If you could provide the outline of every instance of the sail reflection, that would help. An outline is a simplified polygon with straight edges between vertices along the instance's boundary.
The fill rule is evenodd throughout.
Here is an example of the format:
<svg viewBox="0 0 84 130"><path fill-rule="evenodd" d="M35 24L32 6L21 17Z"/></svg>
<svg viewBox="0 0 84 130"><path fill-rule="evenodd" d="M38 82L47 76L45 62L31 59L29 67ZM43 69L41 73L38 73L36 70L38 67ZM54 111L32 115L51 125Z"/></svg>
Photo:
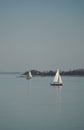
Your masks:
<svg viewBox="0 0 84 130"><path fill-rule="evenodd" d="M61 95L62 86L54 86L55 90L56 90L56 94L55 99L56 109L57 111L55 112L60 113L61 111L61 101L62 103L61 98L62 100Z"/></svg>
<svg viewBox="0 0 84 130"><path fill-rule="evenodd" d="M31 94L31 82L33 81L29 80L28 79L26 90L27 96L30 96Z"/></svg>
<svg viewBox="0 0 84 130"><path fill-rule="evenodd" d="M54 86L54 87L56 90L56 96L61 96L61 92L62 86Z"/></svg>

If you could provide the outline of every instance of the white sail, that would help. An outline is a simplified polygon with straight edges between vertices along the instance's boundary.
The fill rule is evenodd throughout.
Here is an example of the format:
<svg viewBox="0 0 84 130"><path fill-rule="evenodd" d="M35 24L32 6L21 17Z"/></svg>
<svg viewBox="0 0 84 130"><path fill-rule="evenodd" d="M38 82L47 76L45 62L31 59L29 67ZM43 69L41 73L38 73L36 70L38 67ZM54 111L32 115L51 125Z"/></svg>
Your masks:
<svg viewBox="0 0 84 130"><path fill-rule="evenodd" d="M57 70L57 71L54 78L53 83L56 84L62 84L62 80L60 74L59 75L59 70Z"/></svg>
<svg viewBox="0 0 84 130"><path fill-rule="evenodd" d="M32 77L32 76L31 72L28 72L27 79L31 79Z"/></svg>
<svg viewBox="0 0 84 130"><path fill-rule="evenodd" d="M54 82L58 82L59 78L59 70L57 70L57 71L54 78L53 82L56 83Z"/></svg>
<svg viewBox="0 0 84 130"><path fill-rule="evenodd" d="M30 71L29 73L29 77L32 78L32 75Z"/></svg>
<svg viewBox="0 0 84 130"><path fill-rule="evenodd" d="M62 80L60 74L59 77L59 83L62 84Z"/></svg>

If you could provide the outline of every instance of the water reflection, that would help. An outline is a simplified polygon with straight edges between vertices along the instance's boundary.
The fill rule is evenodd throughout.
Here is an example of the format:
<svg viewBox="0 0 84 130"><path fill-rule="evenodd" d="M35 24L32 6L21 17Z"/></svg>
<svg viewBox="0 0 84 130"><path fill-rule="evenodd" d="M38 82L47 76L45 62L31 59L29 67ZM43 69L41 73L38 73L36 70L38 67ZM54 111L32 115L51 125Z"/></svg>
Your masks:
<svg viewBox="0 0 84 130"><path fill-rule="evenodd" d="M62 86L54 86L54 87L56 91L55 101L57 113L58 111L60 114L61 110L61 104L62 100L61 96Z"/></svg>
<svg viewBox="0 0 84 130"><path fill-rule="evenodd" d="M27 96L30 96L31 94L31 87L32 81L30 80L27 81L26 92Z"/></svg>
<svg viewBox="0 0 84 130"><path fill-rule="evenodd" d="M54 86L54 87L56 90L56 96L61 96L61 92L62 86Z"/></svg>

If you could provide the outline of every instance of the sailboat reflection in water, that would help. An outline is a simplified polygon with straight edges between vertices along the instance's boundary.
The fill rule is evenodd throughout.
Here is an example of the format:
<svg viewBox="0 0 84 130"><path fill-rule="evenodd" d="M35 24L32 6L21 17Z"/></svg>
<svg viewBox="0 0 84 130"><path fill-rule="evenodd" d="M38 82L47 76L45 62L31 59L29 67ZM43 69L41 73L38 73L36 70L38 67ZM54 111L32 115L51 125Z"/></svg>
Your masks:
<svg viewBox="0 0 84 130"><path fill-rule="evenodd" d="M59 74L59 70L57 70L57 71L54 78L53 83L52 81L51 86L62 86L63 85L60 73Z"/></svg>

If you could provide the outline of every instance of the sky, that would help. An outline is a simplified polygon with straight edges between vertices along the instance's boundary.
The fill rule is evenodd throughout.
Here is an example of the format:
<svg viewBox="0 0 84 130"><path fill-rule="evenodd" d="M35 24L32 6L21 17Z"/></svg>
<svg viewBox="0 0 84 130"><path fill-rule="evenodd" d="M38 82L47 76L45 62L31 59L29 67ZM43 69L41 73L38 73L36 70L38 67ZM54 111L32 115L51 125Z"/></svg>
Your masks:
<svg viewBox="0 0 84 130"><path fill-rule="evenodd" d="M0 0L0 71L24 71L33 69L42 70L54 70L58 69L63 70L67 70L80 68L84 68L84 0Z"/></svg>

